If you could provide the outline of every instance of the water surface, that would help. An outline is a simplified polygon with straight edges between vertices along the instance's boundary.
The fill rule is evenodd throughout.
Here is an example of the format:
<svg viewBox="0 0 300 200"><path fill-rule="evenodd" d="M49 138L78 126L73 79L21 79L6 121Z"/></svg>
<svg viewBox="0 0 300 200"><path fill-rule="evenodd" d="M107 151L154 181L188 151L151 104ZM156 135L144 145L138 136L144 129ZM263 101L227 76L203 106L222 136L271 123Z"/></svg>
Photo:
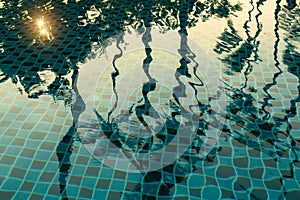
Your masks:
<svg viewBox="0 0 300 200"><path fill-rule="evenodd" d="M0 193L3 199L56 199L61 197L65 199L192 199L295 199L300 196L299 147L300 142L299 103L300 99L299 48L299 2L291 1L226 1L106 1L96 3L82 0L75 1L0 1L0 8L0 131ZM101 96L97 99L98 113L106 113L105 117L109 117L116 93L115 84L120 88L130 88L125 80L119 78L133 67L143 67L144 76L149 79L147 84L136 86L143 89L133 94L137 116L136 121L142 128L147 123L150 107L163 102L163 98L154 98L169 90L155 84L152 68L158 62L173 66L174 78L185 78L198 84L196 97L200 99L197 109L204 113L199 120L199 129L192 144L183 155L171 164L147 173L134 173L121 171L105 165L90 154L85 145L94 142L82 140L76 126L76 122L84 111L88 102L82 102L80 87L76 82L77 77L85 73L85 65L105 56L113 58L114 62L104 75L106 85L95 90L100 93L104 91L111 96ZM211 114L207 91L200 81L210 77L198 68L193 70L199 55L194 58L193 49L183 43L185 38L196 43L204 50L211 63L219 68L219 77L223 85L220 91L228 97L222 117L226 120L216 144L204 158L198 156L209 126L214 124L206 120ZM161 49L155 48L156 37L136 41L138 52L126 55L126 40L108 40L117 34L131 30L141 37L154 30L161 30L161 34L176 33L177 40L161 41ZM117 145L125 144L135 151L149 151L156 146L151 139L141 146L121 135L109 138ZM170 130L156 137L166 145L171 134ZM174 117L169 122L175 130L178 119ZM163 48L170 47L174 43L173 53L166 53ZM176 97L171 111L176 116ZM104 125L111 124L110 120L103 118ZM116 122L122 123L123 118Z"/></svg>

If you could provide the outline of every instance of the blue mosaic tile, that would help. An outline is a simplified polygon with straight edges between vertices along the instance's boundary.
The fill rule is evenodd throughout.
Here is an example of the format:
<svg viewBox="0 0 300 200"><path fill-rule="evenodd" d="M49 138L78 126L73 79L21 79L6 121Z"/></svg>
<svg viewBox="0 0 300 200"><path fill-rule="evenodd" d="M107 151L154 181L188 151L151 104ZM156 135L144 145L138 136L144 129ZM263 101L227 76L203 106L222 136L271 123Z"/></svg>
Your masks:
<svg viewBox="0 0 300 200"><path fill-rule="evenodd" d="M205 1L186 0L110 1L91 2L87 0L29 1L0 1L0 199L163 199L299 199L300 195L300 130L299 105L300 99L299 2L292 0L282 1L248 0L233 1L229 0ZM168 147L168 152L163 154L163 147ZM161 155L161 160L155 160Z"/></svg>

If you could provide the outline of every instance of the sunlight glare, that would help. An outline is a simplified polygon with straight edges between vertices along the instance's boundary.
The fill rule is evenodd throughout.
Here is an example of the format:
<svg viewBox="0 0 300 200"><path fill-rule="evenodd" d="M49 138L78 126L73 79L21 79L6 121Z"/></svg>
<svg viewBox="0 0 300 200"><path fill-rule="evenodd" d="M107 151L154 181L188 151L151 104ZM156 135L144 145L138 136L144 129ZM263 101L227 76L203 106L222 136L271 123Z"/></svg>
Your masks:
<svg viewBox="0 0 300 200"><path fill-rule="evenodd" d="M38 18L37 22L36 22L39 35L39 39L42 41L49 41L49 42L53 40L53 37L51 32L51 28L50 24L46 21L45 21L43 17L39 19Z"/></svg>
<svg viewBox="0 0 300 200"><path fill-rule="evenodd" d="M40 32L42 35L46 35L48 33L47 29L41 29Z"/></svg>
<svg viewBox="0 0 300 200"><path fill-rule="evenodd" d="M42 28L44 24L44 21L43 20L39 20L37 23L39 28Z"/></svg>

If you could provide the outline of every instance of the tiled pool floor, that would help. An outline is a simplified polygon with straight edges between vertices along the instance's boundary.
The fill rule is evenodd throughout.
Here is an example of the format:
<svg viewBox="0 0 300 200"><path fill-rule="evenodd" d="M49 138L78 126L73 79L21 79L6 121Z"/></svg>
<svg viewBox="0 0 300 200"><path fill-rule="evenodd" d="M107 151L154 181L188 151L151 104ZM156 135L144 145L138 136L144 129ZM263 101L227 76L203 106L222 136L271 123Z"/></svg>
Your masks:
<svg viewBox="0 0 300 200"><path fill-rule="evenodd" d="M0 1L0 199L195 199L300 199L300 129L299 104L300 100L299 3L293 0L287 1L241 0L241 4L231 0L203 1L186 0L170 1L89 1ZM125 152L151 152L160 145L175 144L168 140L179 132L175 125L186 123L185 127L191 126L184 113L184 105L176 102L185 98L188 105L191 98L198 98L200 114L191 116L201 118L195 138L183 154L160 169L135 171L108 164L99 158L100 152L95 150L101 138L109 138L117 146L121 144ZM170 125L162 125L166 131L152 137L137 142L117 131L132 130L122 123L127 115L132 115L134 108L136 116L133 121L134 127L146 127L145 123L161 124L155 113L165 117ZM220 91L209 90L226 96L226 104L222 113L217 115L212 102L217 102L219 95L208 98L209 81L213 77L218 77ZM127 114L114 108L114 102L128 102L123 95L129 94L132 105ZM108 119L97 121L85 126L87 110L95 117L94 106L99 115L108 114ZM205 140L211 126L219 129L217 137ZM224 121L221 127L206 119L219 115ZM209 141L213 143L207 156L200 150ZM100 123L103 134L95 133L94 123ZM99 96L89 100L88 95L94 92ZM167 77L164 84L160 84L162 77ZM173 149L183 144L177 141ZM180 141L191 139L185 135ZM110 110L115 120L110 121ZM106 152L109 148L105 146L101 149ZM88 67L93 66L94 70L89 72ZM165 73L156 72L167 68ZM123 37L112 37L124 33ZM89 135L84 135L82 131L87 131ZM188 93L188 86L193 93ZM216 68L218 74L213 74ZM160 111L161 106L166 110ZM144 70L134 71L139 68Z"/></svg>

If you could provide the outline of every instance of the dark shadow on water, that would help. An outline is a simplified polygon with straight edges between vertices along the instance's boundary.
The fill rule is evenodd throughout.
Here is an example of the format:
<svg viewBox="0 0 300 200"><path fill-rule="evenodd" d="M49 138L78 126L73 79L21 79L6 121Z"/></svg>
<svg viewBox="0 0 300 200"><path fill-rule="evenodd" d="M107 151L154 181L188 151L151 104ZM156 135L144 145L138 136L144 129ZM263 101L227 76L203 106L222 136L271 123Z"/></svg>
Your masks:
<svg viewBox="0 0 300 200"><path fill-rule="evenodd" d="M297 5L296 0L286 0L287 5L284 5L285 8L289 10L290 10L294 9Z"/></svg>

